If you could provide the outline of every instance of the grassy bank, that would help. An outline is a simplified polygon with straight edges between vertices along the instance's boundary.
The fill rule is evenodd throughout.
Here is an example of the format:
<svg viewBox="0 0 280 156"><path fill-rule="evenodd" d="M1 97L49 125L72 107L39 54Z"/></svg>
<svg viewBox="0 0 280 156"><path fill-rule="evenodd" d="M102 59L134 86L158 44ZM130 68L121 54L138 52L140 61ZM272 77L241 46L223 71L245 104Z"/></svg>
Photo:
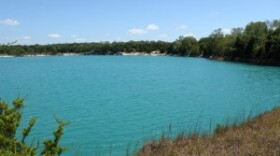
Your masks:
<svg viewBox="0 0 280 156"><path fill-rule="evenodd" d="M248 119L242 123L238 125L237 124L224 126L218 125L214 133L210 135L211 134L198 135L200 134L193 134L188 136L182 135L178 135L177 138L173 139L163 137L159 140L149 142L144 145L136 154L138 156L165 156L170 155L174 156L191 155L233 155L231 156L240 155L280 155L280 109L279 107L267 112L266 112L252 119Z"/></svg>

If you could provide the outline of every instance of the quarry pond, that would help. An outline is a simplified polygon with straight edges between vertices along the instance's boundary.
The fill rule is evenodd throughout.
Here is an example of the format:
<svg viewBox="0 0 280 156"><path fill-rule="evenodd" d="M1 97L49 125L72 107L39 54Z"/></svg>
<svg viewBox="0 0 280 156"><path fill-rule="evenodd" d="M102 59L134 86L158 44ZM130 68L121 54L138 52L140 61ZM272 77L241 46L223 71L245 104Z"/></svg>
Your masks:
<svg viewBox="0 0 280 156"><path fill-rule="evenodd" d="M148 140L159 138L163 133L174 137L181 132L187 133L195 130L201 132L214 130L216 124L229 122L234 119L242 120L245 116L259 114L280 104L280 67L261 66L210 60L202 58L159 56L48 56L44 57L22 57L0 58L0 99L10 101L19 96L25 99L26 106L23 113L24 117L22 127L27 124L29 118L35 116L39 119L31 134L30 141L34 138L41 140L52 137L52 130L56 128L56 123L53 114L60 118L71 123L65 130L61 144L70 148L62 155L99 155L124 155L127 149L131 151L139 147Z"/></svg>

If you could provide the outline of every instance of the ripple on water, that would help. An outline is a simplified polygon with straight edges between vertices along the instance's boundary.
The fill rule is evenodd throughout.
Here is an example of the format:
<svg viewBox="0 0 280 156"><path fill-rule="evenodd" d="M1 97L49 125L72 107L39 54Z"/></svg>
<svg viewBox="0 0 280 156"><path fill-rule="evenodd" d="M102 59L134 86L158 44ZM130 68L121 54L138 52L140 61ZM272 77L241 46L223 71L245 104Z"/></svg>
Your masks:
<svg viewBox="0 0 280 156"><path fill-rule="evenodd" d="M103 56L92 56L86 57L76 56L74 57L66 57L14 58L0 59L0 94L2 99L10 100L19 95L29 95L26 99L27 106L24 112L25 124L30 116L39 116L39 120L32 133L33 136L37 136L40 140L52 136L51 132L57 126L51 113L54 113L61 118L70 121L71 125L66 127L62 142L65 145L70 147L70 151L66 152L65 155L72 155L78 152L81 155L93 155L97 153L104 155L109 154L112 149L112 155L123 155L129 144L132 151L137 144L141 144L148 139L160 137L163 132L167 134L171 124L173 137L181 131L189 132L198 129L202 131L209 130L210 119L213 124L224 122L228 116L232 117L240 116L253 110L255 114L267 110L280 103L280 67L266 67L233 63L212 61L200 58L160 57L125 57Z"/></svg>

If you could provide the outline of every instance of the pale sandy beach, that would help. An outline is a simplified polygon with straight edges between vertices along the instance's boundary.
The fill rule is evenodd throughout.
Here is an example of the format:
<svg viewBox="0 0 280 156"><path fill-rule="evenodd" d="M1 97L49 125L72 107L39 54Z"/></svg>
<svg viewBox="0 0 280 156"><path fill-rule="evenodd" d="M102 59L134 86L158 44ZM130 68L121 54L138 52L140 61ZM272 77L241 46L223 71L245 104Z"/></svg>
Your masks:
<svg viewBox="0 0 280 156"><path fill-rule="evenodd" d="M0 55L0 59L1 57L4 58L9 57L13 57L15 56L5 55Z"/></svg>
<svg viewBox="0 0 280 156"><path fill-rule="evenodd" d="M160 51L152 51L151 53L143 52L121 52L120 54L124 56L163 56L167 55L164 53L160 53Z"/></svg>

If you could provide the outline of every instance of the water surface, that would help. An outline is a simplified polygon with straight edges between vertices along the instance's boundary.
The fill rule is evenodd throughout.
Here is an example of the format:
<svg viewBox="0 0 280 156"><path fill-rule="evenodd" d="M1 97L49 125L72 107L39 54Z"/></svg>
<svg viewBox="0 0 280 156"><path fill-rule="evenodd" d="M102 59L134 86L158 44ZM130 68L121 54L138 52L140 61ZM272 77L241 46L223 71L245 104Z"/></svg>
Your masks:
<svg viewBox="0 0 280 156"><path fill-rule="evenodd" d="M71 149L63 155L94 155L98 154L109 155L111 150L112 155L123 155L128 147L132 150L150 138L159 138L162 133L169 133L173 136L182 131L187 132L197 130L201 132L213 128L216 123L225 123L228 118L243 117L251 112L255 114L268 110L280 103L280 67L268 67L217 61L212 61L201 58L169 57L106 56L75 56L71 57L32 57L0 58L0 98L10 100L17 96L26 97L26 105L23 121L24 125L31 116L39 116L38 121L32 132L32 136L42 140L51 136L56 124L52 114L56 114L59 118L72 122L70 126L66 127L62 143ZM173 128L168 132L169 124Z"/></svg>

